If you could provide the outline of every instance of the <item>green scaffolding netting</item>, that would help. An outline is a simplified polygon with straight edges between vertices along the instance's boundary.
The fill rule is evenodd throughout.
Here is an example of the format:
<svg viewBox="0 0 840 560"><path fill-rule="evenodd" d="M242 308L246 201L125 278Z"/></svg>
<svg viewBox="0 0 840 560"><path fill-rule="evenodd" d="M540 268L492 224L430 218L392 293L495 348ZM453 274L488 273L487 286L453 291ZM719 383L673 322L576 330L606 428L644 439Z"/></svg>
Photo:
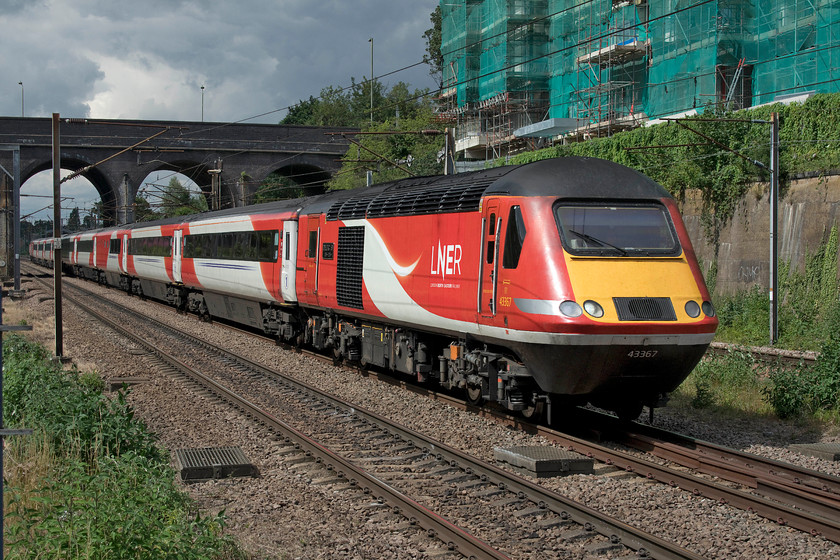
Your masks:
<svg viewBox="0 0 840 560"><path fill-rule="evenodd" d="M630 116L656 118L702 108L710 103L723 103L735 108L751 106L806 92L837 92L840 69L840 0L549 0L450 0L441 3L444 64L444 87L457 92L457 105L478 104L507 93L548 92L551 117L570 117L593 123Z"/></svg>

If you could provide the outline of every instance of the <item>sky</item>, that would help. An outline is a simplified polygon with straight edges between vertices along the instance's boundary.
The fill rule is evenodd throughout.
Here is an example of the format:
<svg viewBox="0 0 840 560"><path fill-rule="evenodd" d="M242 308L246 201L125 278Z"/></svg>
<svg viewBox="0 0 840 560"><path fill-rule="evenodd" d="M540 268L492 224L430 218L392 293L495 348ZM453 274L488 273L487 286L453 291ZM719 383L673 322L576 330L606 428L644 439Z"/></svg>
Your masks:
<svg viewBox="0 0 840 560"><path fill-rule="evenodd" d="M0 0L0 116L21 116L21 101L25 117L47 117L58 112L62 118L73 117L199 121L202 116L202 84L204 121L279 123L289 106L318 94L326 86L343 87L370 77L372 37L374 74L387 88L402 80L413 89L437 87L425 64L402 70L422 61L426 45L423 33L431 27L430 15L439 3L433 0ZM80 208L99 200L94 188L82 178L61 185ZM51 194L52 177L48 171L23 184L22 194ZM21 202L22 216L48 204L42 199L24 196Z"/></svg>

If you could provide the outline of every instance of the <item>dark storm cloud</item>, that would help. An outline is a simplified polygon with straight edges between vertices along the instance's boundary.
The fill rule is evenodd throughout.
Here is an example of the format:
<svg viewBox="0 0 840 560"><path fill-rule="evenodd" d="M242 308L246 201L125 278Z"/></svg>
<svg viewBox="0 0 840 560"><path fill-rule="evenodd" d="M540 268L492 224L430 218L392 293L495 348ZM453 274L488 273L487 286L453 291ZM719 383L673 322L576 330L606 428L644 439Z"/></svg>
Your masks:
<svg viewBox="0 0 840 560"><path fill-rule="evenodd" d="M434 0L374 0L338 1L286 0L130 1L94 0L21 2L5 0L6 10L0 9L0 26L17 31L0 36L0 75L7 79L0 86L0 115L20 114L20 81L24 81L27 116L46 116L53 112L77 116L196 120L200 117L201 85L205 85L205 120L232 121L270 112L261 122L277 122L286 112L277 110L317 94L326 86L348 86L352 76L357 82L370 76L370 37L374 38L375 75L380 75L421 61L425 47L421 34L430 26L429 15L438 3ZM383 79L387 86L403 80L416 88L434 87L425 65Z"/></svg>
<svg viewBox="0 0 840 560"><path fill-rule="evenodd" d="M370 76L370 37L374 38L375 75L381 75L421 61L426 48L422 33L431 26L429 18L438 0L205 0L0 0L0 99L0 116L20 116L21 80L24 85L26 115L46 117L56 111L63 117L194 120L201 119L201 86L205 84L205 120L228 122L264 115L249 122L277 122L285 116L285 107L317 95L326 86L346 87ZM68 208L90 208L100 197L82 178L64 184ZM414 88L434 88L425 65L381 79L389 87L402 80ZM22 188L25 194L51 194L51 178L46 174L27 181ZM45 204L41 198L22 198L22 214L36 211Z"/></svg>

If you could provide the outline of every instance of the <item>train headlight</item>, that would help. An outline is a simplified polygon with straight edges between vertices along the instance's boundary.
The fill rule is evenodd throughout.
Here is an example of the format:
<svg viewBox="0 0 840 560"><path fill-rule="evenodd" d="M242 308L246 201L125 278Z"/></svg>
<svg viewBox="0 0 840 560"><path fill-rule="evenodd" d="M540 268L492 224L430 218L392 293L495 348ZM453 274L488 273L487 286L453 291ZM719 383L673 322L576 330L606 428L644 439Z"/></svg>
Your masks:
<svg viewBox="0 0 840 560"><path fill-rule="evenodd" d="M579 317L583 311L579 304L573 301L568 300L561 303L559 307L560 312L565 316L572 318Z"/></svg>
<svg viewBox="0 0 840 560"><path fill-rule="evenodd" d="M696 302L692 300L686 303L685 307L685 311L688 316L692 318L696 318L700 315L701 309L700 305Z"/></svg>
<svg viewBox="0 0 840 560"><path fill-rule="evenodd" d="M702 304L702 309L706 316L710 317L714 317L716 313L714 308L711 302L709 301L704 301Z"/></svg>
<svg viewBox="0 0 840 560"><path fill-rule="evenodd" d="M604 316L604 311L602 307L596 302L591 300L584 301L583 309L591 316L595 318L600 318Z"/></svg>

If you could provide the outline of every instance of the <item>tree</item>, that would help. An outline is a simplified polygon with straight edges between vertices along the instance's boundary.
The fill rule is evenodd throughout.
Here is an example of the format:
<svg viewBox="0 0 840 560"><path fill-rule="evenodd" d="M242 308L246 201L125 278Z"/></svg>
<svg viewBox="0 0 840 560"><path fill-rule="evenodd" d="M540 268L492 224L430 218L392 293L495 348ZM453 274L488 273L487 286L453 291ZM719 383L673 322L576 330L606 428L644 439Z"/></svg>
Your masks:
<svg viewBox="0 0 840 560"><path fill-rule="evenodd" d="M147 199L139 195L135 196L134 209L134 222L142 222L151 221L159 218L160 216L157 212L152 209L151 205Z"/></svg>
<svg viewBox="0 0 840 560"><path fill-rule="evenodd" d="M191 214L207 210L207 202L203 195L199 194L195 195L191 195L190 191L179 181L177 177L172 177L164 190L161 203L162 217L171 217Z"/></svg>
<svg viewBox="0 0 840 560"><path fill-rule="evenodd" d="M311 124L317 126L354 126L355 124L350 108L350 103L349 94L342 88L331 86L322 89L319 97L319 101L315 108Z"/></svg>
<svg viewBox="0 0 840 560"><path fill-rule="evenodd" d="M75 207L70 213L66 225L67 230L71 232L77 232L81 230L80 212L78 207Z"/></svg>
<svg viewBox="0 0 840 560"><path fill-rule="evenodd" d="M351 145L343 159L342 168L328 184L330 189L346 189L364 186L368 169L373 170L373 182L377 183L404 178L410 175L398 167L406 169L414 176L434 175L442 173L443 163L439 157L444 143L443 135L416 134L417 132L432 129L440 130L440 125L433 124L431 108L427 107L419 110L417 116L409 119L400 119L398 127L395 121L388 121L374 125L369 132L392 133L390 134L361 135L357 141L362 147ZM369 161L380 159L375 164Z"/></svg>
<svg viewBox="0 0 840 560"><path fill-rule="evenodd" d="M315 117L316 112L321 101L311 96L306 101L302 100L297 104L290 107L286 116L280 123L287 125L312 125Z"/></svg>
<svg viewBox="0 0 840 560"><path fill-rule="evenodd" d="M275 172L270 174L262 183L254 195L253 200L254 204L278 200L299 198L305 196L304 189L300 187L291 179Z"/></svg>
<svg viewBox="0 0 840 560"><path fill-rule="evenodd" d="M84 216L82 220L82 225L84 230L95 229L96 225L95 219L92 212Z"/></svg>
<svg viewBox="0 0 840 560"><path fill-rule="evenodd" d="M423 57L423 62L430 66L429 74L434 77L440 84L443 72L443 55L441 50L442 40L442 17L439 4L430 15L430 20L432 23L432 28L426 30L423 36L427 40L426 53Z"/></svg>

